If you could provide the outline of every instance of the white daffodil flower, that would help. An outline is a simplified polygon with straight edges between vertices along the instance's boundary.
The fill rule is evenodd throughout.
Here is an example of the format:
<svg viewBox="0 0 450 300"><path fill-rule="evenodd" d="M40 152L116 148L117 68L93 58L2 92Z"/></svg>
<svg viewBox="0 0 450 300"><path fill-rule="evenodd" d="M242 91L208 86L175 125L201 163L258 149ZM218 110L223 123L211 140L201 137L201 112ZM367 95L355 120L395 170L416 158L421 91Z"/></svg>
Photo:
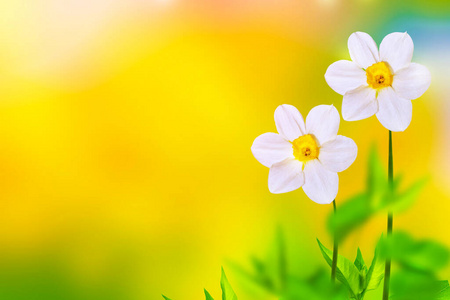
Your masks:
<svg viewBox="0 0 450 300"><path fill-rule="evenodd" d="M428 88L431 82L431 74L425 66L411 62L414 46L411 37L406 33L395 32L386 36L381 43L379 51L375 42L369 34L361 32L355 32L349 37L348 46L352 61L344 60L337 61L328 67L325 76L326 81L332 89L343 96L342 113L344 120L353 121L364 119L375 114L382 125L392 131L404 131L410 124L412 117L412 100L421 96Z"/></svg>
<svg viewBox="0 0 450 300"><path fill-rule="evenodd" d="M357 155L357 147L352 139L337 134L339 128L340 118L339 113L333 105L320 105L313 108L308 115L305 123L301 114L294 106L285 104L278 107L275 112L275 122L278 133L264 133L256 138L251 148L254 157L263 165L270 168L268 182L270 193L283 193L292 191L301 187L310 199L319 204L329 204L334 200L337 194L339 181L337 172L344 171L353 163Z"/></svg>

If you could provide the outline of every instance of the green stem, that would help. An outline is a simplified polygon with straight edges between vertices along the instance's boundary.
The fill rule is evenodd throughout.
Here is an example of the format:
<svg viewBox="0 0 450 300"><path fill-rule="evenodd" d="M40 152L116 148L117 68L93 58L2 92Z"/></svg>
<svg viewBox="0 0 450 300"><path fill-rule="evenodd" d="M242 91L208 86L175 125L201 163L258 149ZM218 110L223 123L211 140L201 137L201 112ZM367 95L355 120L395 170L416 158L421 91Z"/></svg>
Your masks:
<svg viewBox="0 0 450 300"><path fill-rule="evenodd" d="M388 300L389 298L390 279L391 267L391 257L387 257L385 264L385 274L384 283L383 296L383 300ZM393 132L389 131L389 151L388 172L388 176L390 191L392 196L393 186L393 162L392 139L392 133ZM387 235L388 239L392 234L393 228L393 215L392 211L388 211L387 230Z"/></svg>
<svg viewBox="0 0 450 300"><path fill-rule="evenodd" d="M333 254L332 263L331 278L332 282L335 282L336 272L338 256L338 244L336 230L334 232L334 237ZM334 215L335 214L336 216L336 200L333 200Z"/></svg>

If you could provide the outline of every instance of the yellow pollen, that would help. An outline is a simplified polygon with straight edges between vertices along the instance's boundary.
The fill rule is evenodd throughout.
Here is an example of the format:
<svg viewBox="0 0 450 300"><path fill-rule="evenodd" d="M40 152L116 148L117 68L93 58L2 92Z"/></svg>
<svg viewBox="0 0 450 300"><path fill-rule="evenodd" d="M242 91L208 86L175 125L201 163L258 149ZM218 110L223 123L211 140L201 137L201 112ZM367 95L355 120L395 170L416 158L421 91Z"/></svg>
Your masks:
<svg viewBox="0 0 450 300"><path fill-rule="evenodd" d="M295 158L300 161L304 162L318 158L319 152L319 148L316 141L315 137L312 135L308 134L308 135L301 136L292 142L293 146L293 153Z"/></svg>
<svg viewBox="0 0 450 300"><path fill-rule="evenodd" d="M366 69L367 82L369 86L375 89L378 89L386 87L391 86L393 80L393 76L389 64L385 62L380 62L372 65Z"/></svg>

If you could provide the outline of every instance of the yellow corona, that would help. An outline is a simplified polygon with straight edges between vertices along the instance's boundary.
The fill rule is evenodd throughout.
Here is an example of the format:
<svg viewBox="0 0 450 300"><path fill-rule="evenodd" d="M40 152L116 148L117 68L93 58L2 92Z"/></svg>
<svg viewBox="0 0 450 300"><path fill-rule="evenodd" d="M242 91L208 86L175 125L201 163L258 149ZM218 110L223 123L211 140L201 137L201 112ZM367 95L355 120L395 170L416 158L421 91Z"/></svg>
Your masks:
<svg viewBox="0 0 450 300"><path fill-rule="evenodd" d="M372 65L366 69L367 81L370 87L374 89L378 89L386 87L391 86L393 80L393 76L389 64L385 62L379 62Z"/></svg>
<svg viewBox="0 0 450 300"><path fill-rule="evenodd" d="M293 150L294 157L298 160L304 162L315 159L317 159L319 155L319 148L317 144L316 140L314 136L310 134L306 134L308 135L301 136L292 142Z"/></svg>

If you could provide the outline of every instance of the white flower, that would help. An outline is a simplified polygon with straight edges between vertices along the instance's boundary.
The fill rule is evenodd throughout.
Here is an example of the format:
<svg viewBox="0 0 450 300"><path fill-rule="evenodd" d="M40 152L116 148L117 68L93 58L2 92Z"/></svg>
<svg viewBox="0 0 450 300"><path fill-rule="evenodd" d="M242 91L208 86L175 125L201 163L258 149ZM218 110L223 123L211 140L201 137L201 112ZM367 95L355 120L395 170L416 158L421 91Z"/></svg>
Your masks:
<svg viewBox="0 0 450 300"><path fill-rule="evenodd" d="M341 60L330 65L325 74L325 79L332 89L343 96L342 113L344 120L353 121L367 118L375 114L382 125L392 131L404 131L410 124L412 117L412 100L421 96L429 87L431 80L431 74L425 66L411 62L414 46L411 37L406 33L395 32L386 36L381 43L379 51L375 42L367 33L355 32L349 37L348 46L352 61Z"/></svg>
<svg viewBox="0 0 450 300"><path fill-rule="evenodd" d="M270 193L282 193L292 191L301 187L310 199L320 204L329 204L334 200L337 194L339 181L337 173L346 169L355 161L357 154L357 147L352 139L337 134L339 128L340 118L339 113L333 105L320 105L313 108L308 115L305 123L301 114L294 106L284 104L278 107L275 112L275 122L278 133L265 133L256 138L251 149L254 156L263 165L270 168L268 182Z"/></svg>

